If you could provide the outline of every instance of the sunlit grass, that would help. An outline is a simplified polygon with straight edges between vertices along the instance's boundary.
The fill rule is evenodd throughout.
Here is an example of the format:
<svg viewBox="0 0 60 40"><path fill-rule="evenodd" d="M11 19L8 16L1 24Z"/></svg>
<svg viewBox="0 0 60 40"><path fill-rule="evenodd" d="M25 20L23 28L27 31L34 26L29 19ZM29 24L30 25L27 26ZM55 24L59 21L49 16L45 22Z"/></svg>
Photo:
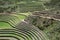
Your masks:
<svg viewBox="0 0 60 40"><path fill-rule="evenodd" d="M8 23L0 22L0 29L3 29L12 28Z"/></svg>
<svg viewBox="0 0 60 40"><path fill-rule="evenodd" d="M26 18L29 14L30 13L20 13L19 15L13 14L10 15L15 16L18 18L15 18L16 20L15 24L19 23ZM7 29L5 28L9 29L7 28L12 28L9 24L4 22L0 22L0 29ZM23 15L20 15L21 14ZM10 17L11 17L12 16L10 16ZM6 18L6 17L5 16L5 18Z"/></svg>

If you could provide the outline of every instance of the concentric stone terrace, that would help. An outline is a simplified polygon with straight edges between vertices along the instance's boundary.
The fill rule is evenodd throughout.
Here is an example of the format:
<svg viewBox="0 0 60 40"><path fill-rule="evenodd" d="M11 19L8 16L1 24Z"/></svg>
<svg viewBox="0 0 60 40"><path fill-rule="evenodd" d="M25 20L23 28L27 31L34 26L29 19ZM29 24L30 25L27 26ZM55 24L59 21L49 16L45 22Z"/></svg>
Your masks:
<svg viewBox="0 0 60 40"><path fill-rule="evenodd" d="M10 26L11 24L13 25L11 26L12 28L9 29L0 29L0 40L49 40L47 37L41 30L38 29L39 29L31 24L29 24L28 22L25 21L22 21L23 22L17 23L17 20L16 21L14 20L15 18L12 18L12 16L10 15L11 17L9 17L9 15L4 16L7 19L3 20L4 18L1 15L0 20L1 22L4 21L4 22L7 22L8 24L9 20L13 20L13 21L11 21L12 23L10 23ZM9 20L7 18L9 18ZM6 16L7 16L7 17ZM14 16L15 17L15 16ZM7 22L8 21L8 22ZM12 23L13 23L13 24ZM16 24L15 24L16 23ZM13 26L14 25L14 26Z"/></svg>

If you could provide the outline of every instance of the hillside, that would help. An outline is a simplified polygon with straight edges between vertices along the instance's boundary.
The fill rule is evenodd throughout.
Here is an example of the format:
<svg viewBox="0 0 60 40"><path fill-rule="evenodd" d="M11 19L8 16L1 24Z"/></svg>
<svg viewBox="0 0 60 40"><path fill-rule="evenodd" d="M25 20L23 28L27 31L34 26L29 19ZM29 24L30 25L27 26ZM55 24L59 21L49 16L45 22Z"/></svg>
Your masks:
<svg viewBox="0 0 60 40"><path fill-rule="evenodd" d="M0 40L60 40L60 0L0 0Z"/></svg>
<svg viewBox="0 0 60 40"><path fill-rule="evenodd" d="M35 27L38 27L40 30L43 31L44 33L46 33L47 36L49 37L50 40L60 40L60 30L59 30L60 29L60 18L59 18L60 16L58 17L56 15L60 15L56 13L56 14L54 13L52 14L51 10L50 12L47 12L47 11L34 12L32 13L33 14L26 18L25 21L29 22L30 24L33 24ZM54 16L56 17L54 18ZM51 14L52 14L52 17ZM54 15L55 14L55 15ZM56 20L57 19L57 20Z"/></svg>

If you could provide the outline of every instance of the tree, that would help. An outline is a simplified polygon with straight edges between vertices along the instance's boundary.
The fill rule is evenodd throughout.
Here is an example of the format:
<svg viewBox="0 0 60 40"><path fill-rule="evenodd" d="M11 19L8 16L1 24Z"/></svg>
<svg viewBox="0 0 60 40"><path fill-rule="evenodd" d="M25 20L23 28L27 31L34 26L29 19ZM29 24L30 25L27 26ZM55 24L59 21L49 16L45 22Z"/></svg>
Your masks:
<svg viewBox="0 0 60 40"><path fill-rule="evenodd" d="M0 7L0 13L3 12L11 12L16 10L17 6L18 5L16 5L19 0L0 0L0 4L1 2Z"/></svg>

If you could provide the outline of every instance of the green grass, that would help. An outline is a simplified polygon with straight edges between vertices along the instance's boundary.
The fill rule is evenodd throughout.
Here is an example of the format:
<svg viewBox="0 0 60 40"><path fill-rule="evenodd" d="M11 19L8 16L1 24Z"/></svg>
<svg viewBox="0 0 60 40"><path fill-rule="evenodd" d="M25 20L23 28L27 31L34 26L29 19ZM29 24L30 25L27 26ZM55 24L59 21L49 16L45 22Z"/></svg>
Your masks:
<svg viewBox="0 0 60 40"><path fill-rule="evenodd" d="M15 15L14 13L12 16L9 16L9 17L12 17L12 16L17 16L17 18L15 18L15 20L16 22L15 23L18 23L26 18L26 16L24 16L24 15L28 15L28 13L23 15ZM0 22L0 29L12 29L12 27L8 23L5 23L5 22ZM0 36L13 36L19 38L19 39L24 40L23 38L13 34L0 34ZM8 16L6 16L4 19L7 19L6 17ZM24 36L20 34L20 36ZM4 17L4 16L1 16L1 17ZM18 20L18 19L20 19ZM22 13L21 13L22 14ZM9 18L8 19L9 19Z"/></svg>
<svg viewBox="0 0 60 40"><path fill-rule="evenodd" d="M16 19L14 24L16 24L22 21L23 20L29 15L29 13L21 13L22 15L16 15L16 14L13 14L12 16L17 16L18 18L15 18ZM12 28L8 23L5 23L5 22L0 22L0 29L8 29L8 28ZM12 17L10 16L10 17ZM25 16L26 15L26 16ZM2 16L3 17L3 16ZM6 18L6 17L5 17ZM19 19L19 20L18 20Z"/></svg>
<svg viewBox="0 0 60 40"><path fill-rule="evenodd" d="M27 17L22 15L17 15L17 17L21 20L25 19Z"/></svg>
<svg viewBox="0 0 60 40"><path fill-rule="evenodd" d="M23 38L13 34L0 34L0 36L11 36L16 37L22 40L25 40ZM21 34L21 36L22 36L22 35Z"/></svg>
<svg viewBox="0 0 60 40"><path fill-rule="evenodd" d="M12 28L8 23L0 22L0 29L6 29L4 28L8 29L6 28Z"/></svg>

